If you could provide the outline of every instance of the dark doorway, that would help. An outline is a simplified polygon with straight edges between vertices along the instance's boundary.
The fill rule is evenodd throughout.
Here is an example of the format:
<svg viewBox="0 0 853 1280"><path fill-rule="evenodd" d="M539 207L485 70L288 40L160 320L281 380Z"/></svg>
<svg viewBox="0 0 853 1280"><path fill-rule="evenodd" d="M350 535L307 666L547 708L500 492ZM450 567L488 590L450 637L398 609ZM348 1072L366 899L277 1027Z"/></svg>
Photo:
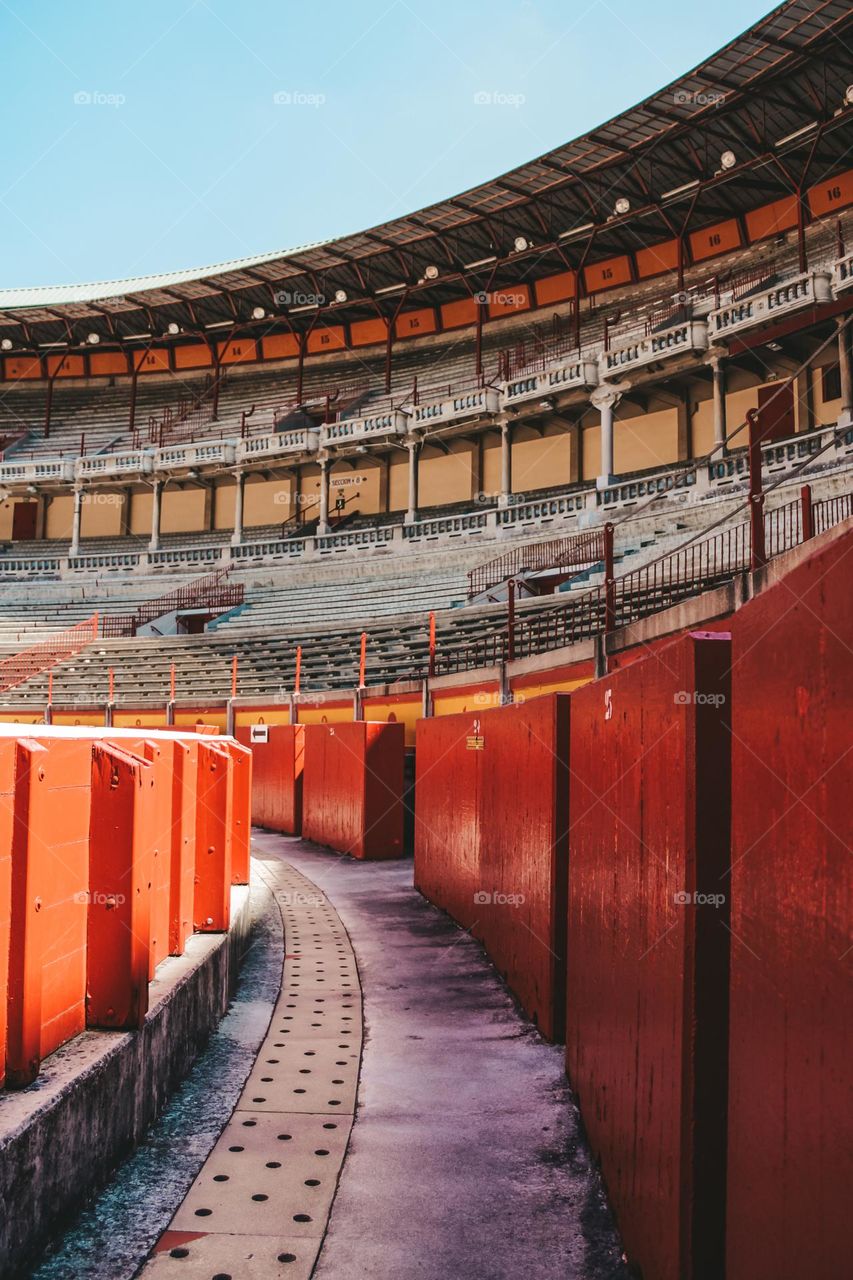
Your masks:
<svg viewBox="0 0 853 1280"><path fill-rule="evenodd" d="M795 431L794 398L793 383L781 381L777 384L758 388L759 423L762 443L775 441L793 435Z"/></svg>
<svg viewBox="0 0 853 1280"><path fill-rule="evenodd" d="M38 504L34 502L14 503L12 525L12 537L13 541L24 540L32 540L36 538L36 531Z"/></svg>

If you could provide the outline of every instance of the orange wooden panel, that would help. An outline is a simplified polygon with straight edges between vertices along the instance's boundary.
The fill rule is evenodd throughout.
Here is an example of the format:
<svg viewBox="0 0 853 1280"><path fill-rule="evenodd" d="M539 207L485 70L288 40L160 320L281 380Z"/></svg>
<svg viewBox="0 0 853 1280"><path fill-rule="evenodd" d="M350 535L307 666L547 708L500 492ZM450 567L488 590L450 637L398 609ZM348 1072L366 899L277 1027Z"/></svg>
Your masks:
<svg viewBox="0 0 853 1280"><path fill-rule="evenodd" d="M153 848L157 823L154 768L142 759L106 741L95 741L91 749L91 805L87 987L87 1026L132 1029L142 1027L148 1006L152 918Z"/></svg>
<svg viewBox="0 0 853 1280"><path fill-rule="evenodd" d="M797 215L798 201L796 195L792 195L767 204L746 213L745 218L747 236L750 241L757 241L772 236L797 225Z"/></svg>
<svg viewBox="0 0 853 1280"><path fill-rule="evenodd" d="M808 205L813 216L819 217L845 207L853 203L853 168L835 177L816 184L807 191Z"/></svg>
<svg viewBox="0 0 853 1280"><path fill-rule="evenodd" d="M231 865L232 843L228 829L230 758L211 738L211 742L198 742L198 763L196 781L196 848L194 902L193 910L194 928L197 932L219 932L228 930L230 919Z"/></svg>
<svg viewBox="0 0 853 1280"><path fill-rule="evenodd" d="M184 369L208 367L213 363L210 348L205 344L199 342L176 346L174 350L174 364L176 369Z"/></svg>
<svg viewBox="0 0 853 1280"><path fill-rule="evenodd" d="M235 339L225 343L217 343L217 350L221 364L229 364L251 362L258 360L257 345L254 340L244 339Z"/></svg>
<svg viewBox="0 0 853 1280"><path fill-rule="evenodd" d="M539 307L574 298L576 294L576 277L573 271L565 271L541 278L535 282L535 291L537 304Z"/></svg>
<svg viewBox="0 0 853 1280"><path fill-rule="evenodd" d="M442 304L440 309L443 328L447 330L475 324L477 319L478 303L472 298L466 298Z"/></svg>
<svg viewBox="0 0 853 1280"><path fill-rule="evenodd" d="M304 758L304 727L300 725L266 724L267 741L251 743L252 759L252 821L259 826L288 834L300 834L302 818L302 781ZM241 743L249 744L251 740L251 728L247 725L236 728L236 736Z"/></svg>
<svg viewBox="0 0 853 1280"><path fill-rule="evenodd" d="M170 952L172 845L176 819L180 830L180 813L175 814L175 796L173 784L177 743L169 740L147 739L140 743L138 749L122 739L119 746L140 756L151 765L154 785L149 801L151 805L151 913L149 978L153 978L156 967Z"/></svg>
<svg viewBox="0 0 853 1280"><path fill-rule="evenodd" d="M40 379L44 376L42 366L38 357L31 356L10 357L4 360L4 375L7 380Z"/></svg>
<svg viewBox="0 0 853 1280"><path fill-rule="evenodd" d="M387 322L379 316L367 319L352 322L350 326L350 338L352 347L376 344L384 344L387 340Z"/></svg>
<svg viewBox="0 0 853 1280"><path fill-rule="evenodd" d="M679 252L677 239L672 239L636 250L635 257L637 275L640 280L678 269Z"/></svg>
<svg viewBox="0 0 853 1280"><path fill-rule="evenodd" d="M134 356L138 372L143 374L161 372L166 372L170 371L169 350L165 348L156 348L145 353L141 356Z"/></svg>
<svg viewBox="0 0 853 1280"><path fill-rule="evenodd" d="M15 824L12 846L12 909L10 929L7 1082L17 1087L30 1083L37 1075L40 1059L84 1029L86 1017L86 972L91 770L91 742L85 739L59 739L41 743L24 738L17 740L15 792Z"/></svg>
<svg viewBox="0 0 853 1280"><path fill-rule="evenodd" d="M169 948L171 954L178 955L183 953L187 939L192 934L195 878L196 824L197 817L196 794L196 781L198 774L198 746L190 741L176 743L173 759L174 771L172 780L174 824L172 830Z"/></svg>
<svg viewBox="0 0 853 1280"><path fill-rule="evenodd" d="M409 337L419 336L436 332L437 324L435 311L431 308L423 308L401 313L397 318L395 326L396 337L402 339Z"/></svg>
<svg viewBox="0 0 853 1280"><path fill-rule="evenodd" d="M0 739L0 1089L4 1084L6 1065L7 1013L8 972L11 910L12 843L15 811L15 777L16 743L14 739Z"/></svg>
<svg viewBox="0 0 853 1280"><path fill-rule="evenodd" d="M320 324L308 335L307 344L307 351L312 354L345 349L346 345L344 326L328 326Z"/></svg>
<svg viewBox="0 0 853 1280"><path fill-rule="evenodd" d="M530 309L531 305L530 287L524 283L501 290L496 290L489 294L488 314L490 319Z"/></svg>
<svg viewBox="0 0 853 1280"><path fill-rule="evenodd" d="M250 747L242 745L233 738L223 737L219 745L230 758L229 779L229 801L228 822L232 845L231 868L231 884L249 884L252 810L252 753Z"/></svg>
<svg viewBox="0 0 853 1280"><path fill-rule="evenodd" d="M731 219L691 233L689 238L691 253L694 261L698 262L728 252L741 246L742 240L740 225L737 219Z"/></svg>
<svg viewBox="0 0 853 1280"><path fill-rule="evenodd" d="M632 266L630 256L623 255L592 264L584 269L584 282L587 293L595 293L630 283L632 278Z"/></svg>
<svg viewBox="0 0 853 1280"><path fill-rule="evenodd" d="M84 356L75 354L64 356L60 355L49 355L46 360L46 365L48 376L54 376L58 378L79 377L84 377L86 373Z"/></svg>
<svg viewBox="0 0 853 1280"><path fill-rule="evenodd" d="M288 358L298 358L299 352L299 344L297 336L291 333L284 333L265 336L261 342L263 358L269 360Z"/></svg>
<svg viewBox="0 0 853 1280"><path fill-rule="evenodd" d="M104 351L102 352L94 352L89 355L89 371L94 376L105 376L117 374L122 375L128 373L128 362L126 354L120 351L114 352Z"/></svg>

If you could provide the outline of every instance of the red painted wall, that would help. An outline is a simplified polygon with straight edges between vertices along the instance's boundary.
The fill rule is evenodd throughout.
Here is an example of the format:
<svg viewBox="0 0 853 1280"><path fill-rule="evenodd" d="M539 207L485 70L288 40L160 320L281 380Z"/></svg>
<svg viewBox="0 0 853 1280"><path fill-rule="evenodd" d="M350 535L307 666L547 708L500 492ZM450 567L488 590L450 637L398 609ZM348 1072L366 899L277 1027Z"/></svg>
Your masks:
<svg viewBox="0 0 853 1280"><path fill-rule="evenodd" d="M376 723L358 721L345 724L304 725L305 753L303 779L303 837L362 859L384 859L401 856L403 849L404 726L399 723Z"/></svg>
<svg viewBox="0 0 853 1280"><path fill-rule="evenodd" d="M853 1184L853 1145L850 1128L850 1064L853 1059L853 989L850 978L850 924L853 895L850 808L853 780L850 728L853 708L853 601L849 534L812 558L776 586L745 606L733 619L733 758L731 1018L727 1280L778 1280L782 1275L832 1280L850 1272L850 1188Z"/></svg>
<svg viewBox="0 0 853 1280"><path fill-rule="evenodd" d="M712 905L694 894L726 894L720 876L728 864L728 746L723 717L728 714L729 640L687 636L657 655L572 692L566 1061L594 1154L599 1160L630 1263L655 1280L720 1280L723 1246L727 957L726 903Z"/></svg>

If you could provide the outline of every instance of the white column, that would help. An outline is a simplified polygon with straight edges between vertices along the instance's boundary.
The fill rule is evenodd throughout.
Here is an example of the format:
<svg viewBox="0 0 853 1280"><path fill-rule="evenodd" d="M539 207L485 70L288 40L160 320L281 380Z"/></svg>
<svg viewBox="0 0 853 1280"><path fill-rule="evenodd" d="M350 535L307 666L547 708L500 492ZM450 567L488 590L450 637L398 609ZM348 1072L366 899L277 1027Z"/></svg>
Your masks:
<svg viewBox="0 0 853 1280"><path fill-rule="evenodd" d="M160 522L162 481L154 480L152 487L152 518L151 535L148 547L149 553L159 550L160 542Z"/></svg>
<svg viewBox="0 0 853 1280"><path fill-rule="evenodd" d="M498 500L499 507L503 508L508 507L512 491L512 426L507 422L502 422L501 427L501 489Z"/></svg>
<svg viewBox="0 0 853 1280"><path fill-rule="evenodd" d="M244 496L245 472L236 472L235 477L236 482L235 489L234 526L230 544L237 546L241 544L243 532Z"/></svg>
<svg viewBox="0 0 853 1280"><path fill-rule="evenodd" d="M713 454L721 453L725 450L727 430L726 405L726 377L721 357L711 357L710 364L712 369L713 385L713 411L714 441Z"/></svg>
<svg viewBox="0 0 853 1280"><path fill-rule="evenodd" d="M328 519L329 495L329 462L328 458L322 458L319 463L321 468L319 498L320 503L319 520L317 530L318 535L322 536L328 534L330 530Z"/></svg>
<svg viewBox="0 0 853 1280"><path fill-rule="evenodd" d="M843 319L839 319L838 346L839 370L841 389L841 412L838 425L849 426L853 421L853 367L851 363L850 340L849 326L843 327Z"/></svg>
<svg viewBox="0 0 853 1280"><path fill-rule="evenodd" d="M418 456L420 444L418 440L406 441L406 447L408 451L408 502L405 523L413 523L417 520L418 501L419 461Z"/></svg>
<svg viewBox="0 0 853 1280"><path fill-rule="evenodd" d="M70 548L69 552L70 556L77 556L79 553L81 526L81 518L83 493L81 488L75 488L73 496L73 509L72 530Z"/></svg>
<svg viewBox="0 0 853 1280"><path fill-rule="evenodd" d="M614 481L614 443L613 432L614 410L622 398L622 389L602 384L591 393L591 404L600 413L600 461L599 474L596 480L596 488L603 489L610 487Z"/></svg>

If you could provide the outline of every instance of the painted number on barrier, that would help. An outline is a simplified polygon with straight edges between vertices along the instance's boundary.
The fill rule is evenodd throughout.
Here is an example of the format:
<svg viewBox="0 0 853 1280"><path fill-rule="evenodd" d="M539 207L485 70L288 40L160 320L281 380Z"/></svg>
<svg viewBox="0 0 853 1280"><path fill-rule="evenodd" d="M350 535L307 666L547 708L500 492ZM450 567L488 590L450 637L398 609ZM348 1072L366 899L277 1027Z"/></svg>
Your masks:
<svg viewBox="0 0 853 1280"><path fill-rule="evenodd" d="M269 737L269 726L265 724L254 724L250 726L250 743L268 743Z"/></svg>
<svg viewBox="0 0 853 1280"><path fill-rule="evenodd" d="M604 695L604 700L605 712L604 717L606 721L612 719L613 714L612 693L612 689L606 689Z"/></svg>
<svg viewBox="0 0 853 1280"><path fill-rule="evenodd" d="M480 732L481 726L479 719L476 719L473 723L473 733L466 738L466 750L484 750L484 739Z"/></svg>

